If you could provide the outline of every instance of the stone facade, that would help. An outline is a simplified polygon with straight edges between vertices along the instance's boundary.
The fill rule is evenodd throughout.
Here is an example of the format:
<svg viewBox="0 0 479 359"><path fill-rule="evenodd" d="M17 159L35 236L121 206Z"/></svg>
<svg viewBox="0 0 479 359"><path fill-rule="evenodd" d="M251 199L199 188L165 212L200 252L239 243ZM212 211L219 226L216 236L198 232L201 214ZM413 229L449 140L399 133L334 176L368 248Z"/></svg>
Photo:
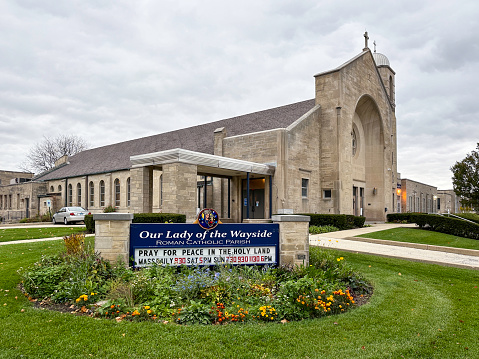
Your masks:
<svg viewBox="0 0 479 359"><path fill-rule="evenodd" d="M130 226L133 218L133 214L121 213L104 213L100 214L94 214L95 226L95 252L100 252L103 258L112 262L120 260L128 266L129 260Z"/></svg>
<svg viewBox="0 0 479 359"><path fill-rule="evenodd" d="M69 159L63 159L56 169L38 178L46 183L45 195L60 205L79 205L94 213L102 212L105 207L111 205L121 212L175 212L185 214L190 222L194 219L199 208L204 206L204 176L208 178L206 206L215 208L222 218L238 222L248 219L263 219L277 213L323 213L364 215L368 221L385 221L387 213L397 211L397 157L395 99L395 74L384 55L372 53L367 47L360 54L334 70L315 75L315 99L216 123L192 127L189 131L171 133L164 136L127 141L107 148L85 151ZM194 152L216 156L217 165L210 166L210 157L191 162L188 158L181 160L172 156L160 162L150 159L184 144L187 151L200 144L211 152ZM255 164L275 168L272 172L254 171ZM222 167L221 158L237 160L232 167ZM129 160L123 163L116 156L125 152L131 153ZM248 161L252 170L247 169L242 161ZM134 165L132 159L139 156ZM96 162L96 173L92 168Z"/></svg>
<svg viewBox="0 0 479 359"><path fill-rule="evenodd" d="M17 221L23 218L32 217L46 213L48 209L42 200L45 196L46 190L46 184L41 182L23 182L25 183L0 186L0 213L1 221L8 222Z"/></svg>
<svg viewBox="0 0 479 359"><path fill-rule="evenodd" d="M462 212L461 209L460 199L453 190L437 190L437 213L458 213Z"/></svg>
<svg viewBox="0 0 479 359"><path fill-rule="evenodd" d="M401 179L401 213L412 212L433 213L437 213L437 187L432 186L408 179Z"/></svg>
<svg viewBox="0 0 479 359"><path fill-rule="evenodd" d="M309 224L310 218L309 216L287 215L276 215L272 217L273 223L279 223L280 239L280 265L301 266L309 266Z"/></svg>

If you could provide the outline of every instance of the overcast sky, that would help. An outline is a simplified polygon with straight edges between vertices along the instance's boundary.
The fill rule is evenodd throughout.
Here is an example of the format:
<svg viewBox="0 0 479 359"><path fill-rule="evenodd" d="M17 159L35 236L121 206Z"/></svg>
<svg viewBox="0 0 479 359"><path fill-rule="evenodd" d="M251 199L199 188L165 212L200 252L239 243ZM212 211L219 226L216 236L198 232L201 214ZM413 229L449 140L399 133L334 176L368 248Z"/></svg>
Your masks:
<svg viewBox="0 0 479 359"><path fill-rule="evenodd" d="M44 136L77 134L95 147L249 113L314 98L314 74L334 68L361 52L364 45L363 32L368 30L371 50L376 40L377 51L387 56L396 75L396 109L398 141L398 170L402 176L445 189L452 188L450 167L474 149L479 139L479 2L471 0L395 1L313 1L245 0L238 2L213 0L193 1L116 1L0 0L0 170L19 170L30 147Z"/></svg>

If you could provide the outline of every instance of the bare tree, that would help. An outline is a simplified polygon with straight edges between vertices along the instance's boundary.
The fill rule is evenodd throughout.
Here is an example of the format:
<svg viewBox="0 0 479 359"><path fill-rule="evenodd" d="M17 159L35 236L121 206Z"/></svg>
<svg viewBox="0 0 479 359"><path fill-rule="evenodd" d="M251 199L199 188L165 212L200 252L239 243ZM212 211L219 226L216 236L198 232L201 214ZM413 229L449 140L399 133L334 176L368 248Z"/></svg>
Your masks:
<svg viewBox="0 0 479 359"><path fill-rule="evenodd" d="M43 141L35 144L28 152L25 163L22 165L21 169L38 173L48 170L54 167L56 161L60 158L66 155L71 156L88 148L87 142L83 139L75 135L61 135L51 138L44 136Z"/></svg>

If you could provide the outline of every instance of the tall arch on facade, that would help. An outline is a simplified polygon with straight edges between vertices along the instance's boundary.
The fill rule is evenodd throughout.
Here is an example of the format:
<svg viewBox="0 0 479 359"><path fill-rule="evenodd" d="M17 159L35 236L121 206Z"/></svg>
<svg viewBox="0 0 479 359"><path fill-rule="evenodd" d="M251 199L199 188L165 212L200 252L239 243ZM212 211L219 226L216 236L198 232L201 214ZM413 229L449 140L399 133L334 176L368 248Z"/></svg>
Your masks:
<svg viewBox="0 0 479 359"><path fill-rule="evenodd" d="M352 123L352 141L355 141L356 149L354 155L352 152L353 200L353 206L357 206L355 214L365 216L369 220L382 220L384 216L385 198L386 193L385 182L385 147L383 122L377 105L374 99L368 95L363 95L359 100L356 106Z"/></svg>

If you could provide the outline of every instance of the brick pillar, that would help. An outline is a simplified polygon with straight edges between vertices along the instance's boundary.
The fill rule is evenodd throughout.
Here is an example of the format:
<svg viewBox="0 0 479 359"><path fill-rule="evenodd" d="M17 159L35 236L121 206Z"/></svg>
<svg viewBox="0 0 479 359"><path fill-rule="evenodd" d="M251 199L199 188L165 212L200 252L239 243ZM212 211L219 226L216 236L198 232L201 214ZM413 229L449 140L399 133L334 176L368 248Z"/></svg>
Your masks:
<svg viewBox="0 0 479 359"><path fill-rule="evenodd" d="M280 238L279 242L280 248L280 265L300 265L309 266L309 224L310 218L309 216L295 215L274 215L272 217L273 223L279 223Z"/></svg>
<svg viewBox="0 0 479 359"><path fill-rule="evenodd" d="M130 169L130 203L133 213L152 213L153 191L153 172L152 168L148 167L142 167Z"/></svg>
<svg viewBox="0 0 479 359"><path fill-rule="evenodd" d="M127 266L129 262L130 230L130 225L132 222L133 214L129 213L100 213L92 215L95 221L95 252L99 252L104 259L114 262L121 259Z"/></svg>
<svg viewBox="0 0 479 359"><path fill-rule="evenodd" d="M186 222L193 222L196 217L197 199L196 201L197 179L197 165L178 163L165 164L162 166L163 170L163 204L162 208L164 213L173 213L186 214Z"/></svg>

